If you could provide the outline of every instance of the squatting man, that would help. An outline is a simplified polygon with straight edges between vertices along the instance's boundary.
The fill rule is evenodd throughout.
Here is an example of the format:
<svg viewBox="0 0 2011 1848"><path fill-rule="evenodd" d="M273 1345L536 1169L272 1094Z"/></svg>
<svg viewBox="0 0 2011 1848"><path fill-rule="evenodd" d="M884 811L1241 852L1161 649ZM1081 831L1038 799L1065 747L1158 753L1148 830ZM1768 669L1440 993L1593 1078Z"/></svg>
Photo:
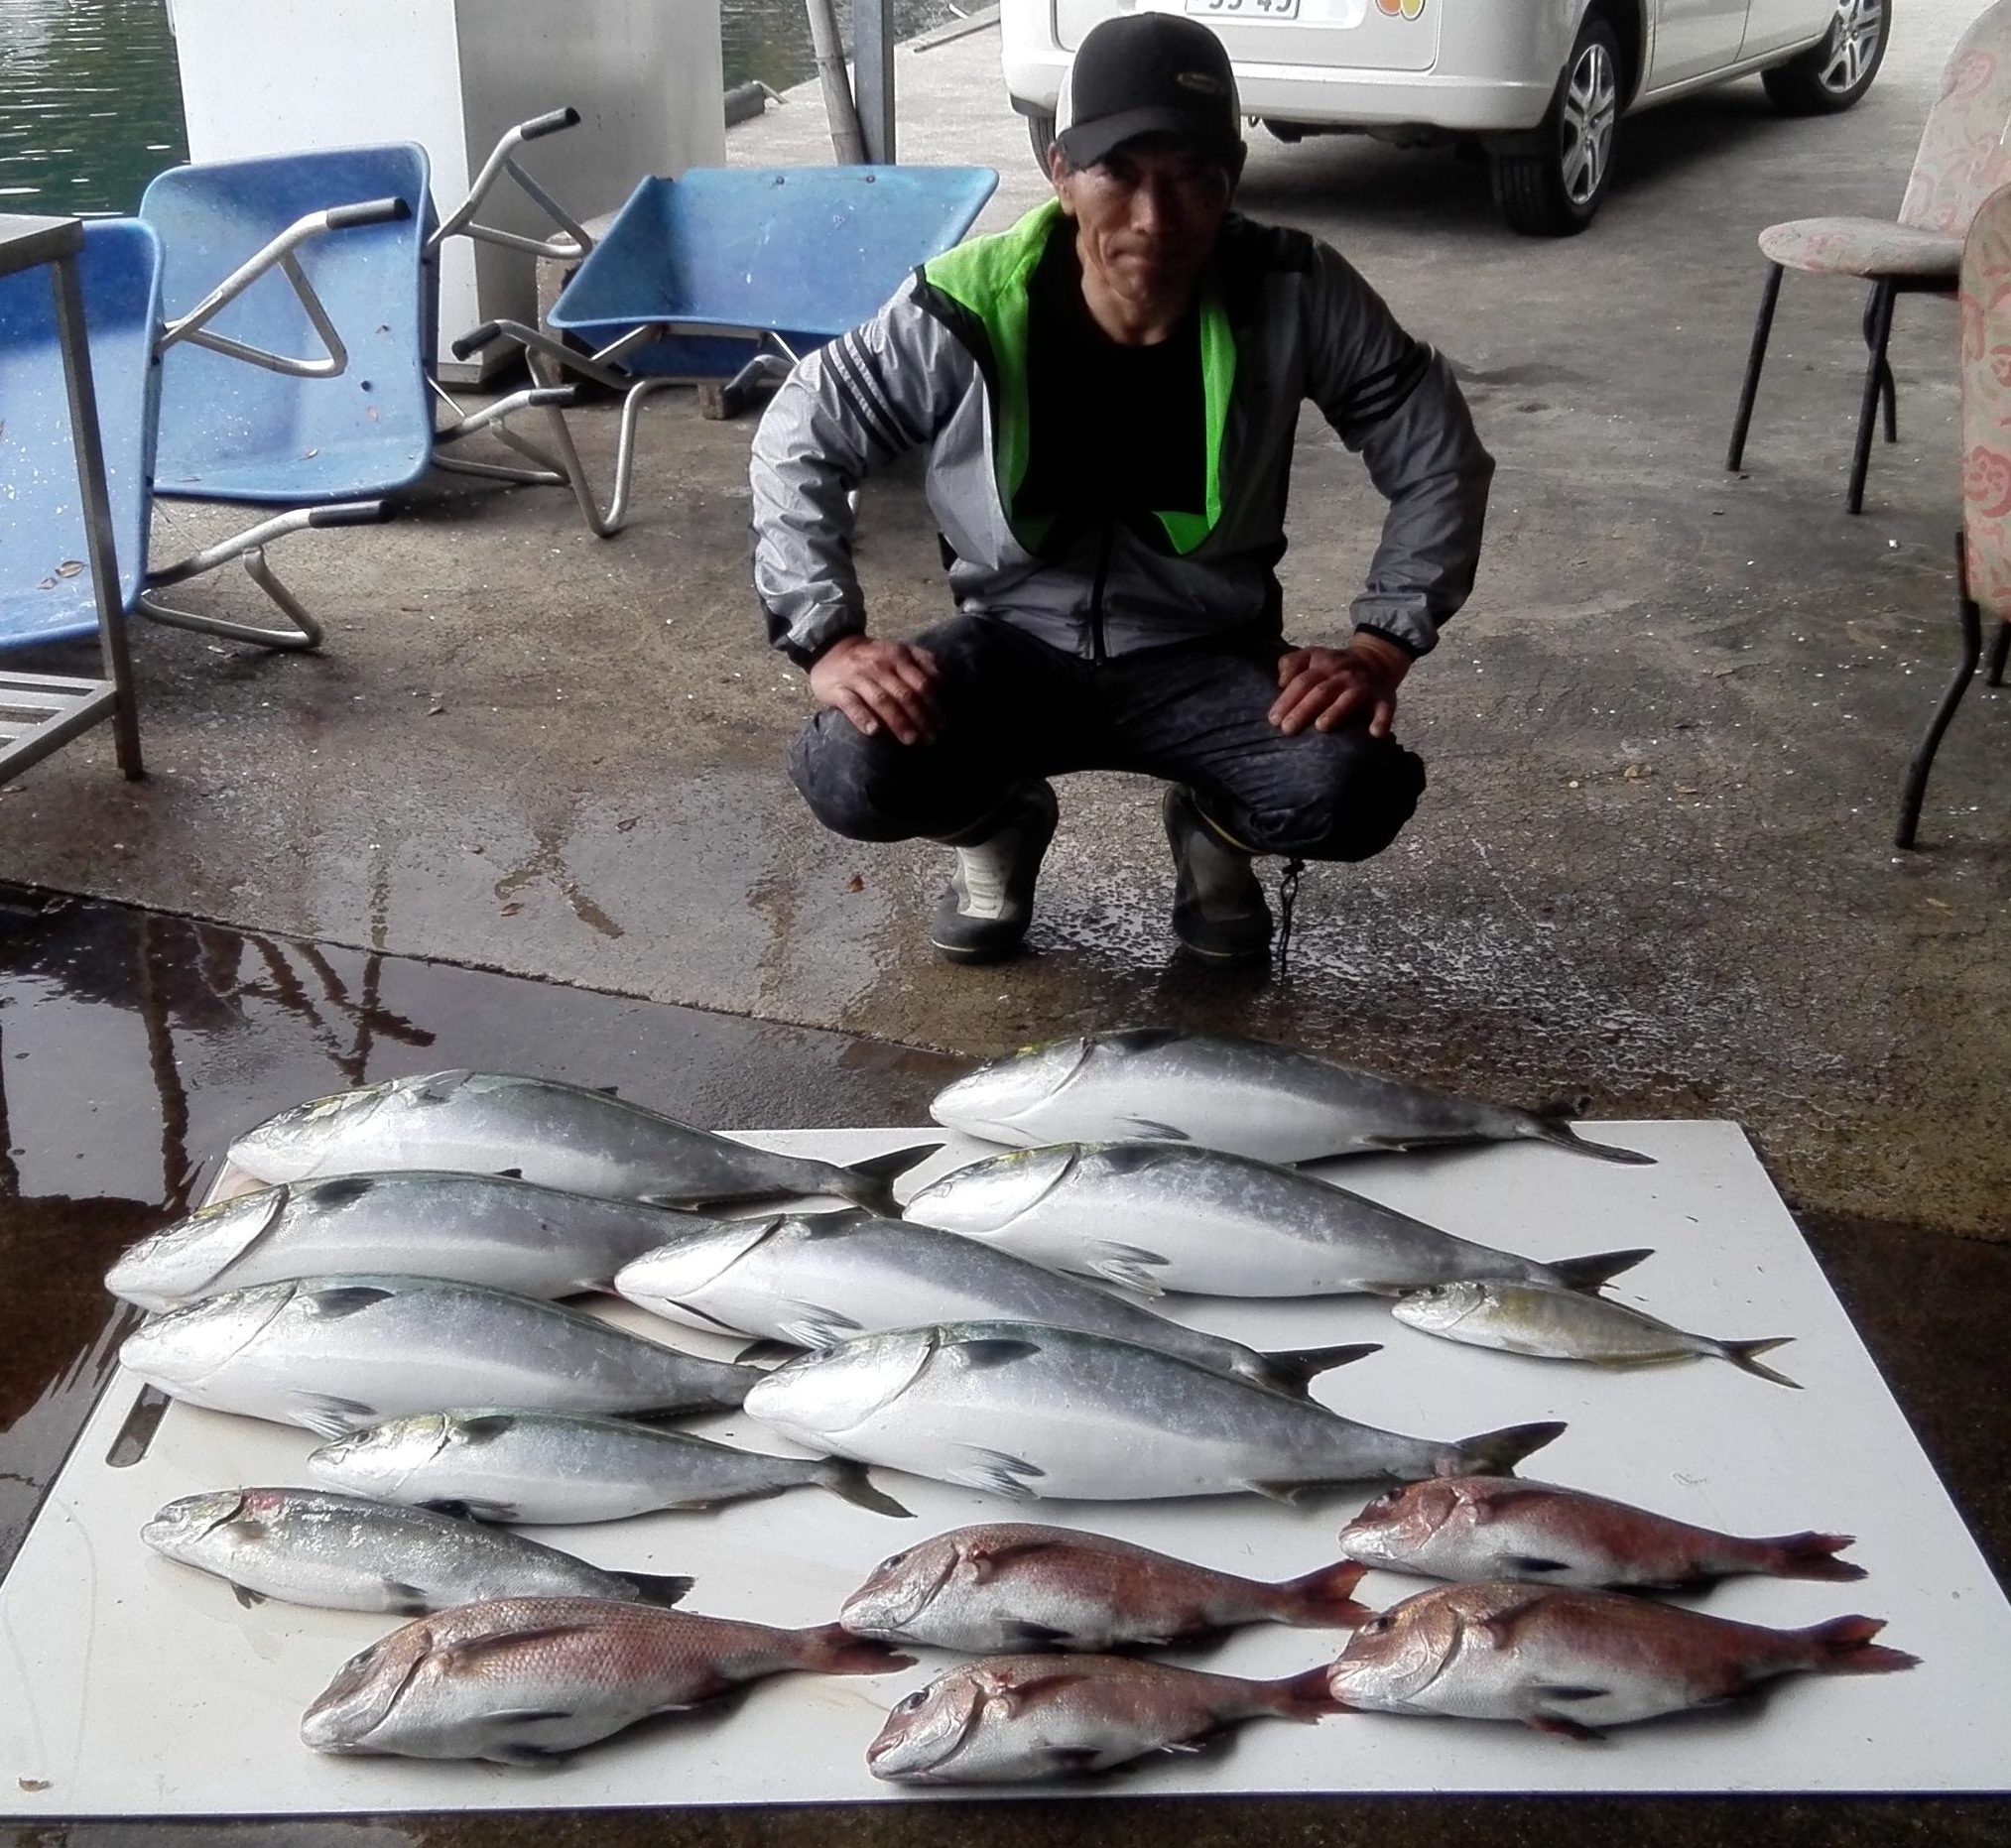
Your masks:
<svg viewBox="0 0 2011 1848"><path fill-rule="evenodd" d="M755 582L774 644L807 671L819 708L793 745L791 778L824 826L857 840L935 839L954 850L954 873L933 917L932 942L952 960L992 961L1020 947L1059 812L1050 778L1087 769L1138 772L1169 783L1162 806L1176 871L1173 930L1189 951L1224 963L1265 957L1274 927L1252 857L1357 862L1386 848L1412 814L1426 782L1422 762L1392 735L1399 683L1471 590L1492 467L1445 361L1408 335L1364 280L1330 246L1230 210L1245 157L1233 72L1219 40L1197 21L1150 12L1098 23L1074 58L1050 166L1056 196L1006 230L931 259L874 318L800 362L763 417L752 458ZM1287 641L1278 578L1294 432L1304 399L1318 407L1390 504L1345 647ZM851 556L851 491L861 478L917 445L929 445L927 484L957 613L910 643L871 637Z"/></svg>

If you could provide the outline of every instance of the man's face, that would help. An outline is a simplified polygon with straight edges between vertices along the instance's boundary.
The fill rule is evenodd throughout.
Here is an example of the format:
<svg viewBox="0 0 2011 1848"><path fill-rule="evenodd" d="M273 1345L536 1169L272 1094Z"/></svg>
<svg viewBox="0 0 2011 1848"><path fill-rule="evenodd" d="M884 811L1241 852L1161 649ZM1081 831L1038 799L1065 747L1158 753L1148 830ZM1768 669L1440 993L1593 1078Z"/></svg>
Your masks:
<svg viewBox="0 0 2011 1848"><path fill-rule="evenodd" d="M1085 275L1141 314L1186 307L1192 300L1225 218L1236 175L1173 137L1154 134L1121 144L1093 167L1069 172L1058 147L1051 155L1051 173L1064 210L1075 223Z"/></svg>

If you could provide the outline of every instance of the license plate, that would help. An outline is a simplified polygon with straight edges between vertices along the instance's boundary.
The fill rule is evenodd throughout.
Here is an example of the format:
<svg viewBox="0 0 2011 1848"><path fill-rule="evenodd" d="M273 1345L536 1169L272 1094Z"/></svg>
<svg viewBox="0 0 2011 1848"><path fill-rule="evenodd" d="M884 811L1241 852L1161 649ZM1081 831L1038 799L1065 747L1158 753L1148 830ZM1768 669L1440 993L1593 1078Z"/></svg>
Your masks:
<svg viewBox="0 0 2011 1848"><path fill-rule="evenodd" d="M1244 20L1294 20L1298 15L1300 0L1186 0L1186 10L1189 14L1206 18Z"/></svg>

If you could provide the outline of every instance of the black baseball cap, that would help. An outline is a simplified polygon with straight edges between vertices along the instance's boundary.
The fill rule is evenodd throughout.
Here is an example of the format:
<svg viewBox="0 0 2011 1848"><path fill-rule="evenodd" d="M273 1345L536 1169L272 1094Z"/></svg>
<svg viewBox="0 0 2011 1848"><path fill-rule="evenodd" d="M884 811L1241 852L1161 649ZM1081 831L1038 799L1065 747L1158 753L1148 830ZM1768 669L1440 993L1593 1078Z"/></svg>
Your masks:
<svg viewBox="0 0 2011 1848"><path fill-rule="evenodd" d="M1102 20L1087 33L1077 50L1068 74L1069 124L1057 138L1071 168L1092 167L1125 141L1156 132L1174 135L1202 153L1233 167L1242 145L1237 90L1228 55L1220 39L1200 22L1177 14L1135 13Z"/></svg>

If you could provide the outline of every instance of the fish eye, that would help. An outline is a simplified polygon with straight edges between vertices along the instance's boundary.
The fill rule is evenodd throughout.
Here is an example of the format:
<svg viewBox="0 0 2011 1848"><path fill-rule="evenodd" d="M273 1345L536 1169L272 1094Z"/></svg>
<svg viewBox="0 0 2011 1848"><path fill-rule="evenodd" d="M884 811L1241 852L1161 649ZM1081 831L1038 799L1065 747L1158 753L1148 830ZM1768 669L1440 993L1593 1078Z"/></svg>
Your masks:
<svg viewBox="0 0 2011 1848"><path fill-rule="evenodd" d="M926 1703L930 1690L926 1687L910 1693L897 1703L892 1710L896 1714L914 1712Z"/></svg>
<svg viewBox="0 0 2011 1848"><path fill-rule="evenodd" d="M876 1569L877 1573L891 1570L902 1564L909 1555L909 1551L905 1550L889 1556L881 1561Z"/></svg>
<svg viewBox="0 0 2011 1848"><path fill-rule="evenodd" d="M1394 1489L1385 1491L1366 1504L1362 1512L1365 1515L1385 1511L1397 1505L1403 1497L1403 1491Z"/></svg>
<svg viewBox="0 0 2011 1848"><path fill-rule="evenodd" d="M1378 1614L1359 1627L1357 1633L1363 1635L1378 1635L1384 1633L1390 1628L1387 1614Z"/></svg>

